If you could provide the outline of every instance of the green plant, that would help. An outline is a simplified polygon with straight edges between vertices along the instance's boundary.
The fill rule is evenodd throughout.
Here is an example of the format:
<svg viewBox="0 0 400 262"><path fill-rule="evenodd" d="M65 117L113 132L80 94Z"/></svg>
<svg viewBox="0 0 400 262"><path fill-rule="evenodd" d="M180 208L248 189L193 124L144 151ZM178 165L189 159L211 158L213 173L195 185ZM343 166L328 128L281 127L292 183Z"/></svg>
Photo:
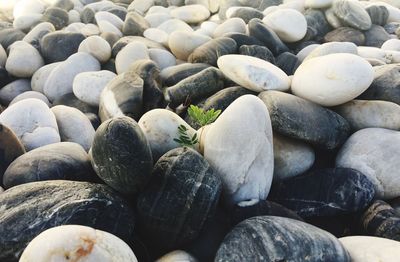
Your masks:
<svg viewBox="0 0 400 262"><path fill-rule="evenodd" d="M180 138L175 138L174 141L178 143L182 146L192 146L198 143L197 134L198 133L196 133L190 138L187 133L188 129L183 125L179 125L178 129L179 137Z"/></svg>

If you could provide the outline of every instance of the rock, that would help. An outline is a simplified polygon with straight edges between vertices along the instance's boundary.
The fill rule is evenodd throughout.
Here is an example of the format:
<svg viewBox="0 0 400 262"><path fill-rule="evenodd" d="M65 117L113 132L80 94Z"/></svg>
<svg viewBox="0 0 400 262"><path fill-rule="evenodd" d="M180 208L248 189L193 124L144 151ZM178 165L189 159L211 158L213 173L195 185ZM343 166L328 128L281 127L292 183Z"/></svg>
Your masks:
<svg viewBox="0 0 400 262"><path fill-rule="evenodd" d="M51 63L66 60L68 57L77 52L80 44L86 37L80 33L73 33L58 31L56 32L52 32L47 34L42 38L40 42L41 54L45 59L47 63Z"/></svg>
<svg viewBox="0 0 400 262"><path fill-rule="evenodd" d="M307 22L303 14L293 9L280 9L268 14L264 17L263 22L278 35L281 40L285 42L295 42L301 40L305 36L307 29Z"/></svg>
<svg viewBox="0 0 400 262"><path fill-rule="evenodd" d="M358 55L368 61L372 61L371 60L379 66L380 65L384 65L387 63L391 63L393 58L393 55L388 55L388 51L383 50L379 48L375 47L360 46L356 49L358 49Z"/></svg>
<svg viewBox="0 0 400 262"><path fill-rule="evenodd" d="M43 15L42 20L44 22L49 22L54 25L55 29L59 30L68 25L69 17L68 13L66 10L56 7L48 7Z"/></svg>
<svg viewBox="0 0 400 262"><path fill-rule="evenodd" d="M183 60L187 60L189 56L195 49L211 40L210 37L191 32L181 31L176 31L171 33L168 40L168 45L174 55L179 59ZM183 38L186 41L182 41Z"/></svg>
<svg viewBox="0 0 400 262"><path fill-rule="evenodd" d="M324 55L343 53L358 55L358 51L357 47L354 43L350 42L328 42L330 43L325 43L320 45L311 51L308 56L304 59L304 61L317 57L326 56Z"/></svg>
<svg viewBox="0 0 400 262"><path fill-rule="evenodd" d="M346 0L334 0L332 6L335 14L341 21L343 23L347 25L356 29L363 30L369 30L372 24L371 19L368 13L364 8L358 1Z"/></svg>
<svg viewBox="0 0 400 262"><path fill-rule="evenodd" d="M395 34L397 29L399 28L400 24L400 23L396 22L392 22L390 23L386 23L388 24L384 25L384 29L390 34Z"/></svg>
<svg viewBox="0 0 400 262"><path fill-rule="evenodd" d="M165 248L174 248L195 239L199 234L203 226L207 219L213 216L221 191L221 181L216 172L204 158L196 151L186 147L171 150L162 156L157 162L153 170L152 179L144 192L140 194L137 204L137 208L140 219L141 228L151 240L155 244Z"/></svg>
<svg viewBox="0 0 400 262"><path fill-rule="evenodd" d="M160 70L169 67L176 65L176 60L175 56L171 53L169 51L155 48L148 50L150 59L154 61L157 65Z"/></svg>
<svg viewBox="0 0 400 262"><path fill-rule="evenodd" d="M49 144L60 142L60 138L55 117L46 104L40 100L32 98L33 99L27 99L16 103L9 107L0 114L0 123L1 123L7 126L14 132L24 145L27 151L29 151L35 148Z"/></svg>
<svg viewBox="0 0 400 262"><path fill-rule="evenodd" d="M249 36L245 34L237 33L229 33L224 35L226 36L224 37L228 37L233 39L236 43L238 48L239 48L244 45L256 45L263 46L263 43L256 38L252 36Z"/></svg>
<svg viewBox="0 0 400 262"><path fill-rule="evenodd" d="M237 53L237 47L236 43L233 39L226 37L220 37L209 41L201 45L195 49L188 58L188 62L193 63L206 63L213 66L217 66L217 61L221 56L229 54Z"/></svg>
<svg viewBox="0 0 400 262"><path fill-rule="evenodd" d="M147 13L145 17L144 17L149 24L151 28L155 28L159 26L165 22L173 18L171 16L168 11L168 13ZM187 28L185 27L185 29L189 29Z"/></svg>
<svg viewBox="0 0 400 262"><path fill-rule="evenodd" d="M56 0L56 2L52 5L55 7L57 7L63 9L67 11L69 11L74 8L74 4L75 5L73 1L71 0Z"/></svg>
<svg viewBox="0 0 400 262"><path fill-rule="evenodd" d="M51 73L61 62L56 62L49 64L45 65L37 70L33 75L31 79L31 83L30 83L32 90L42 93L44 93L43 89L44 89L45 84ZM29 89L25 90L28 91L28 90Z"/></svg>
<svg viewBox="0 0 400 262"><path fill-rule="evenodd" d="M112 57L116 57L119 52L128 44L134 42L140 42L146 45L147 48L154 48L165 49L165 47L161 44L151 40L147 39L143 37L137 36L127 36L121 38L113 45L112 50Z"/></svg>
<svg viewBox="0 0 400 262"><path fill-rule="evenodd" d="M372 25L370 29L364 32L364 34L366 39L365 44L366 46L381 47L383 43L390 39L390 35L385 31L383 27L376 25Z"/></svg>
<svg viewBox="0 0 400 262"><path fill-rule="evenodd" d="M51 108L51 110L55 115L61 139L61 141L70 142L74 142L81 145L86 151L89 151L94 137L95 131L90 121L86 115L79 110L75 108L61 105L58 105Z"/></svg>
<svg viewBox="0 0 400 262"><path fill-rule="evenodd" d="M175 31L180 31L193 32L193 30L188 24L181 20L177 19L169 19L164 22L160 24L157 28L167 33L168 34L170 34Z"/></svg>
<svg viewBox="0 0 400 262"><path fill-rule="evenodd" d="M105 21L109 23L114 27L120 31L121 31L124 24L124 21L122 20L116 15L106 11L100 11L95 14L95 19L99 27L102 21Z"/></svg>
<svg viewBox="0 0 400 262"><path fill-rule="evenodd" d="M145 44L138 42L132 42L127 45L120 51L116 57L116 69L118 74L120 74L126 72L131 64L138 60L143 59L150 59L149 57L148 50Z"/></svg>
<svg viewBox="0 0 400 262"><path fill-rule="evenodd" d="M311 8L317 8L315 9L323 8L327 8L331 6L333 2L333 0L306 0L305 2L305 6Z"/></svg>
<svg viewBox="0 0 400 262"><path fill-rule="evenodd" d="M228 205L234 204L255 199L261 200L265 200L269 192L272 180L273 172L273 163L272 130L269 115L267 109L260 99L251 95L244 95L235 100L219 117L214 123L200 130L200 151L204 151L204 156L216 170L220 176L223 182L224 201ZM238 152L246 152L246 154L241 154Z"/></svg>
<svg viewBox="0 0 400 262"><path fill-rule="evenodd" d="M31 90L31 85L28 79L18 79L6 85L1 89L0 90L0 102L4 105L8 105L14 98L23 93Z"/></svg>
<svg viewBox="0 0 400 262"><path fill-rule="evenodd" d="M400 106L394 103L385 101L369 100L353 100L342 105L335 107L334 110L348 121L353 131L357 131L366 128L376 127L396 130L400 130Z"/></svg>
<svg viewBox="0 0 400 262"><path fill-rule="evenodd" d="M361 172L368 177L375 186L376 196L379 199L391 199L400 196L398 181L393 175L399 167L397 165L396 157L400 140L400 132L381 128L366 128L355 133L348 139L339 152L336 159L336 166L341 167L353 168Z"/></svg>
<svg viewBox="0 0 400 262"><path fill-rule="evenodd" d="M109 233L89 227L76 225L66 225L48 229L37 236L30 242L22 254L20 260L21 262L36 261L43 261L47 259L56 259L67 256L68 258L75 259L80 259L81 257L85 257L85 259L95 259L106 260L110 259L117 261L137 262L138 261L129 246L119 238ZM52 240L51 244L48 244L48 239ZM42 249L40 253L37 252L38 249ZM43 249L43 245L46 247Z"/></svg>
<svg viewBox="0 0 400 262"><path fill-rule="evenodd" d="M247 24L250 20L254 18L263 19L264 17L263 13L260 11L252 7L232 7L227 10L227 18L232 18L236 17L240 18Z"/></svg>
<svg viewBox="0 0 400 262"><path fill-rule="evenodd" d="M390 39L386 41L382 44L381 49L386 50L400 51L400 40L398 39Z"/></svg>
<svg viewBox="0 0 400 262"><path fill-rule="evenodd" d="M106 40L99 36L90 36L81 42L78 49L78 52L85 52L92 55L94 57L101 63L104 63L108 61L111 57L111 47L109 43Z"/></svg>
<svg viewBox="0 0 400 262"><path fill-rule="evenodd" d="M86 103L93 106L99 106L100 96L102 91L110 81L116 77L115 73L105 70L94 72L86 72L80 73L75 76L73 83L73 91L76 97Z"/></svg>
<svg viewBox="0 0 400 262"><path fill-rule="evenodd" d="M268 108L273 128L275 131L288 137L301 140L316 146L316 147L330 150L338 147L344 143L350 133L350 127L346 120L334 112L309 101L286 93L275 91L264 91L258 95Z"/></svg>
<svg viewBox="0 0 400 262"><path fill-rule="evenodd" d="M268 216L261 216L248 219L239 224L226 236L219 249L216 256L215 261L255 261L259 259L270 261L303 261L307 259L311 261L350 261L350 257L342 245L334 236L327 232L318 228L300 221L287 218ZM271 241L271 235L280 240L278 241Z"/></svg>
<svg viewBox="0 0 400 262"><path fill-rule="evenodd" d="M30 151L22 155L13 161L8 167L4 174L3 183L6 188L10 188L22 184L39 181L54 180L92 181L94 181L95 176L91 166L89 156L83 148L75 143L65 142L46 145Z"/></svg>
<svg viewBox="0 0 400 262"><path fill-rule="evenodd" d="M168 253L156 260L156 262L167 262L180 261L193 262L197 262L197 260L190 254L184 251L180 250L176 250Z"/></svg>
<svg viewBox="0 0 400 262"><path fill-rule="evenodd" d="M275 60L274 56L270 50L267 47L259 45L241 45L239 49L239 53L242 55L250 56L258 58L266 61L272 63L270 64L275 64Z"/></svg>
<svg viewBox="0 0 400 262"><path fill-rule="evenodd" d="M294 211L302 217L323 216L332 216L342 214L351 213L363 210L373 200L375 193L374 186L367 177L360 172L356 170L348 168L340 168L332 169L328 168L313 171L301 176L289 178L280 182L274 186L268 198Z"/></svg>
<svg viewBox="0 0 400 262"><path fill-rule="evenodd" d="M340 27L328 33L324 36L324 41L327 42L351 42L358 46L364 45L365 41L365 35L360 31L359 30L348 27Z"/></svg>
<svg viewBox="0 0 400 262"><path fill-rule="evenodd" d="M148 28L143 32L143 36L148 39L167 46L168 44L169 35L165 32L159 29L155 28ZM179 32L181 31L176 31Z"/></svg>
<svg viewBox="0 0 400 262"><path fill-rule="evenodd" d="M22 40L30 44L37 49L40 50L40 42L43 37L47 34L55 31L55 27L51 23L47 22L43 22L38 24L28 32Z"/></svg>
<svg viewBox="0 0 400 262"><path fill-rule="evenodd" d="M98 71L100 70L100 64L94 57L89 54L83 52L79 52L71 56L65 61L54 68L51 72L46 81L44 86L43 91L50 101L53 101L68 93L72 93L73 89L73 83L74 79L78 74L83 72Z"/></svg>
<svg viewBox="0 0 400 262"><path fill-rule="evenodd" d="M87 6L80 12L80 19L83 23L87 24L91 23L94 24L95 22L95 11L91 8Z"/></svg>
<svg viewBox="0 0 400 262"><path fill-rule="evenodd" d="M202 63L184 63L178 65L167 68L161 71L160 76L162 79L163 85L170 86L172 86L176 84L182 80L199 72L209 67L210 67L210 65Z"/></svg>
<svg viewBox="0 0 400 262"><path fill-rule="evenodd" d="M365 8L371 19L372 24L379 25L383 26L387 24L387 21L389 17L389 11L387 7L382 5L381 6L377 5L372 5Z"/></svg>
<svg viewBox="0 0 400 262"><path fill-rule="evenodd" d="M119 117L108 120L100 125L96 132L91 150L92 162L94 169L99 177L110 186L116 190L124 194L136 194L143 191L149 180L152 167L153 161L149 144L144 134L137 123L129 117Z"/></svg>
<svg viewBox="0 0 400 262"><path fill-rule="evenodd" d="M227 34L230 33L239 33L246 34L246 23L240 18L231 18L226 20L218 26L217 26L213 32L213 36L214 38L223 37Z"/></svg>
<svg viewBox="0 0 400 262"><path fill-rule="evenodd" d="M22 100L31 98L35 98L41 100L46 103L46 105L50 107L50 103L47 98L46 96L39 92L33 91L27 91L18 95L11 101L9 105L11 105Z"/></svg>
<svg viewBox="0 0 400 262"><path fill-rule="evenodd" d="M3 209L0 219L0 228L2 233L0 237L0 259L4 261L17 261L21 253L32 239L45 230L56 226L72 224L88 226L111 233L128 243L133 240L133 231L135 218L132 210L124 200L108 187L104 185L84 182L64 181L44 181L40 182L30 183L17 186L10 189L0 195L0 202ZM21 216L17 214L26 214Z"/></svg>
<svg viewBox="0 0 400 262"><path fill-rule="evenodd" d="M7 59L7 54L3 47L0 44L0 67L4 67L6 63Z"/></svg>
<svg viewBox="0 0 400 262"><path fill-rule="evenodd" d="M167 88L164 91L164 95L166 100L169 104L169 106L175 108L188 99L191 101L197 101L201 99L201 98L205 98L223 89L224 87L224 77L221 71L214 67L209 67L198 73L188 77L179 82L175 85Z"/></svg>
<svg viewBox="0 0 400 262"><path fill-rule="evenodd" d="M155 1L153 0L134 0L136 1L132 1L132 2L128 7L128 12L133 10L137 12L142 15L146 13L151 6L153 6Z"/></svg>
<svg viewBox="0 0 400 262"><path fill-rule="evenodd" d="M2 45L4 49L6 49L15 42L18 41L22 40L25 36L25 33L24 33L20 30L12 28L8 28L0 30L0 45Z"/></svg>
<svg viewBox="0 0 400 262"><path fill-rule="evenodd" d="M314 9L308 9L304 11L304 16L307 22L307 31L303 39L304 40L312 40L321 41L325 35L331 31L332 31L332 28L328 22L323 11Z"/></svg>
<svg viewBox="0 0 400 262"><path fill-rule="evenodd" d="M352 261L357 262L367 262L379 261L396 262L395 256L396 258L399 254L400 247L399 242L382 238L366 236L349 236L338 239L349 253Z"/></svg>
<svg viewBox="0 0 400 262"><path fill-rule="evenodd" d="M373 68L366 60L358 56L351 54L331 54L325 56L314 58L304 62L297 69L292 80L291 90L295 95L325 106L333 106L345 103L355 98L364 92L370 85L374 78Z"/></svg>
<svg viewBox="0 0 400 262"><path fill-rule="evenodd" d="M274 65L258 58L241 55L226 55L220 57L218 60L218 66L223 73L230 79L242 86L256 92L260 92L266 90L288 90L290 85L290 81L287 75L280 69Z"/></svg>
<svg viewBox="0 0 400 262"><path fill-rule="evenodd" d="M123 35L123 33L115 26L110 22L105 20L100 20L98 23L98 27L101 33L111 33L115 34L120 37L124 36Z"/></svg>
<svg viewBox="0 0 400 262"><path fill-rule="evenodd" d="M210 16L210 12L205 6L197 4L192 4L194 5L187 5L179 7L176 8L171 10L170 15L175 18L183 21L187 23L191 23L194 24L199 23L205 20Z"/></svg>
<svg viewBox="0 0 400 262"><path fill-rule="evenodd" d="M13 27L16 29L18 29L24 32L29 32L30 28L38 24L42 18L42 14L29 14L31 15L26 15L18 17L19 18L14 19L13 23Z"/></svg>
<svg viewBox="0 0 400 262"><path fill-rule="evenodd" d="M149 22L138 13L133 11L132 12L128 12L128 13L125 19L124 24L122 28L122 31L125 36L128 35L137 35L141 36L145 30L149 28L150 26Z"/></svg>
<svg viewBox="0 0 400 262"><path fill-rule="evenodd" d="M73 107L78 109L84 113L86 114L87 113L97 114L98 110L98 108L90 106L90 105L80 100L72 93L68 93L68 94L62 96L58 99L53 102L53 106L59 105L63 105Z"/></svg>
<svg viewBox="0 0 400 262"><path fill-rule="evenodd" d="M34 47L27 43L23 41L18 41L14 43L9 47L9 53L7 61L5 67L8 72L13 75L17 77L25 77L30 78L38 69L44 65L43 59L38 51Z"/></svg>
<svg viewBox="0 0 400 262"><path fill-rule="evenodd" d="M297 57L297 56L289 52L285 52L281 54L276 58L276 60L275 65L281 69L285 74L289 75L293 75L296 70L301 63Z"/></svg>

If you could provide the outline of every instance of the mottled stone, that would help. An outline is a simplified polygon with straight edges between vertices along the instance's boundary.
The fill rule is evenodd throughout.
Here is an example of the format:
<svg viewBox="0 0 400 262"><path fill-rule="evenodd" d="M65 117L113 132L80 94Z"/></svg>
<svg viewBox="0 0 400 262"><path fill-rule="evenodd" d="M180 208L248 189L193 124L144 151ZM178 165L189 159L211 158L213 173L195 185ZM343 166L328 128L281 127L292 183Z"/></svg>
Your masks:
<svg viewBox="0 0 400 262"><path fill-rule="evenodd" d="M42 38L40 42L41 54L45 59L47 63L62 61L67 59L71 55L77 52L80 44L85 38L85 36L79 33L71 33L60 31L52 32L47 34Z"/></svg>
<svg viewBox="0 0 400 262"><path fill-rule="evenodd" d="M370 16L364 8L362 4L357 1L347 0L335 0L332 5L335 15L345 24L356 29L362 30L366 30L370 29L371 25L372 25Z"/></svg>
<svg viewBox="0 0 400 262"><path fill-rule="evenodd" d="M324 41L327 42L351 42L358 46L364 45L365 41L365 37L363 33L360 31L356 29L348 27L340 27L328 33L324 36Z"/></svg>
<svg viewBox="0 0 400 262"><path fill-rule="evenodd" d="M382 26L376 25L372 25L370 29L364 32L365 38L365 46L381 47L384 42L390 39L390 35L386 32Z"/></svg>
<svg viewBox="0 0 400 262"><path fill-rule="evenodd" d="M327 232L318 228L300 221L287 218L270 216L262 216L248 219L239 224L226 236L217 253L215 260L219 262L226 261L256 261L260 260L271 261L303 261L307 260L314 261L344 261L349 262L350 258L347 252L342 245L334 236ZM271 241L271 238L278 239L280 241Z"/></svg>
<svg viewBox="0 0 400 262"><path fill-rule="evenodd" d="M60 30L61 29L67 25L69 20L69 16L67 11L58 7L51 7L47 8L43 15L42 20L44 22L49 22L54 25L54 26L56 30Z"/></svg>
<svg viewBox="0 0 400 262"><path fill-rule="evenodd" d="M195 258L190 254L184 251L180 250L176 250L168 253L157 259L156 262L169 262L178 261L193 262L197 262L197 259Z"/></svg>
<svg viewBox="0 0 400 262"><path fill-rule="evenodd" d="M231 18L236 17L240 18L246 23L248 23L251 19L255 18L262 19L264 18L264 16L262 12L252 7L232 7L227 10L227 18Z"/></svg>
<svg viewBox="0 0 400 262"><path fill-rule="evenodd" d="M187 78L188 77L198 73L203 70L209 67L210 67L210 65L202 63L184 63L178 65L167 68L161 71L160 75L164 85L168 86L172 86L178 83L182 80Z"/></svg>
<svg viewBox="0 0 400 262"><path fill-rule="evenodd" d="M215 66L217 65L217 61L219 57L225 55L230 54L237 53L237 47L236 43L233 39L226 37L220 37L209 41L200 46L193 50L193 51L188 58L188 62L193 63L206 63Z"/></svg>
<svg viewBox="0 0 400 262"><path fill-rule="evenodd" d="M128 35L143 35L143 33L146 29L150 27L150 25L139 13L132 11L134 12L129 12L126 16L123 27L122 26L122 31L125 36Z"/></svg>
<svg viewBox="0 0 400 262"><path fill-rule="evenodd" d="M25 33L24 33L20 30L12 28L7 28L3 29L0 29L0 44L4 47L2 48L6 49L15 42L18 41L22 40L25 36Z"/></svg>
<svg viewBox="0 0 400 262"><path fill-rule="evenodd" d="M385 26L389 17L389 13L388 8L382 5L372 5L365 8L371 19L372 24L378 25Z"/></svg>
<svg viewBox="0 0 400 262"><path fill-rule="evenodd" d="M261 45L243 45L239 47L239 52L241 55L245 55L255 57L264 60L273 64L275 64L275 60L274 56L270 50L266 47Z"/></svg>

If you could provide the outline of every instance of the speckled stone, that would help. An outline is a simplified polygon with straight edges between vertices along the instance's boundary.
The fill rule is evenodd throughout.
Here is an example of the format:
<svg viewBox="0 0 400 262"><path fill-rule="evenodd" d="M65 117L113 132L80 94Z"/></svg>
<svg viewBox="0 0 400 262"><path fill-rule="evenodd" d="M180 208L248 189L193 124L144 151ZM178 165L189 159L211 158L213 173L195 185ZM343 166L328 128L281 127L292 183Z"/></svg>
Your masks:
<svg viewBox="0 0 400 262"><path fill-rule="evenodd" d="M324 41L327 42L351 42L357 45L357 46L361 46L364 45L365 41L365 35L360 31L356 29L348 27L340 27L336 29L332 31L331 31L324 36Z"/></svg>
<svg viewBox="0 0 400 262"><path fill-rule="evenodd" d="M150 237L152 242L162 247L169 248L173 248L186 243L196 238L199 234L206 220L213 215L221 192L221 181L216 172L202 156L192 149L185 147L171 150L162 156L157 162L153 170L152 178L148 188L139 196L137 207L141 229Z"/></svg>
<svg viewBox="0 0 400 262"><path fill-rule="evenodd" d="M226 37L220 37L209 41L200 46L193 51L188 58L188 62L195 63L206 63L216 67L217 63L218 57L229 54L237 53L237 47L236 43L233 39Z"/></svg>
<svg viewBox="0 0 400 262"><path fill-rule="evenodd" d="M133 211L124 200L108 187L103 185L84 182L62 181L45 181L41 182L30 183L17 186L10 189L0 195L0 204L3 210L0 216L0 229L2 233L0 237L0 259L3 261L17 261L20 255L24 249L32 239L45 230L55 226L71 224L78 224L93 227L114 234L126 242L131 244L135 219ZM17 214L24 214L23 216Z"/></svg>
<svg viewBox="0 0 400 262"><path fill-rule="evenodd" d="M209 64L199 63L184 63L178 65L167 68L161 71L160 75L164 85L168 86L172 86L176 84L182 80L199 72L211 66Z"/></svg>
<svg viewBox="0 0 400 262"><path fill-rule="evenodd" d="M229 261L257 261L261 260L270 261L303 261L308 260L318 262L328 261L345 262L350 262L350 258L347 252L339 241L331 234L318 228L300 221L287 218L270 216L261 216L248 219L239 224L226 236L217 253L215 260L216 262ZM279 239L279 241L271 241L271 236L275 239Z"/></svg>

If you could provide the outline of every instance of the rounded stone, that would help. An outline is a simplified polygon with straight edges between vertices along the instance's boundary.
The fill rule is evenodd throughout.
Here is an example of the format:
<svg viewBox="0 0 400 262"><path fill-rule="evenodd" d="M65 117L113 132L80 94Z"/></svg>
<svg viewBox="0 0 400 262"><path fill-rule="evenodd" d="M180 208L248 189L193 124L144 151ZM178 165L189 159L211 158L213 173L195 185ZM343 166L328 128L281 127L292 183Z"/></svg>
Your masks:
<svg viewBox="0 0 400 262"><path fill-rule="evenodd" d="M23 41L24 41L30 44L37 49L40 50L40 42L43 37L47 34L56 31L55 27L51 23L47 22L43 22L38 24L29 31L23 39Z"/></svg>
<svg viewBox="0 0 400 262"><path fill-rule="evenodd" d="M72 33L60 31L52 32L47 34L41 39L40 43L41 53L45 59L47 63L62 61L67 59L68 57L77 52L80 44L85 38L84 34L76 33Z"/></svg>
<svg viewBox="0 0 400 262"><path fill-rule="evenodd" d="M15 103L25 99L34 98L42 100L44 102L50 107L50 103L47 98L46 96L39 92L33 91L27 91L25 92L20 94L15 97L10 103L10 105L14 104Z"/></svg>
<svg viewBox="0 0 400 262"><path fill-rule="evenodd" d="M330 43L325 43L320 45L314 49L308 54L304 60L305 61L312 58L319 57L331 54L345 53L357 55L358 51L357 47L354 43L350 42L328 42Z"/></svg>
<svg viewBox="0 0 400 262"><path fill-rule="evenodd" d="M387 7L382 5L372 5L367 7L366 6L366 10L369 15L371 19L372 24L378 25L382 25L382 26L386 25L387 21L389 17L389 11Z"/></svg>
<svg viewBox="0 0 400 262"><path fill-rule="evenodd" d="M0 44L0 67L4 67L6 63L7 59L7 54L3 47Z"/></svg>
<svg viewBox="0 0 400 262"><path fill-rule="evenodd" d="M149 181L153 162L150 146L143 132L135 121L128 117L118 117L106 121L100 125L96 132L91 150L92 162L94 169L100 178L110 186L121 193L128 194L136 194L142 191Z"/></svg>
<svg viewBox="0 0 400 262"><path fill-rule="evenodd" d="M181 250L177 250L168 253L157 259L156 262L169 262L178 261L193 262L197 262L197 258L196 260L193 256L186 252Z"/></svg>
<svg viewBox="0 0 400 262"><path fill-rule="evenodd" d="M0 123L0 151L3 152L0 156L0 182L2 183L3 179L3 175L5 171L12 162L21 155L25 154L25 149L21 142L12 130L6 126Z"/></svg>
<svg viewBox="0 0 400 262"><path fill-rule="evenodd" d="M14 19L13 23L13 27L16 29L18 29L24 32L29 32L30 28L38 24L42 18L43 15L41 14L29 14L31 15L26 15L18 17L19 18Z"/></svg>
<svg viewBox="0 0 400 262"><path fill-rule="evenodd" d="M121 31L124 24L124 21L123 21L116 15L106 11L100 11L95 14L95 19L98 25L101 24L102 21L105 21L109 23L119 30Z"/></svg>
<svg viewBox="0 0 400 262"><path fill-rule="evenodd" d="M292 9L280 9L268 14L264 17L263 22L277 34L282 41L287 42L295 42L301 40L305 36L307 29L307 22L303 14L296 10Z"/></svg>
<svg viewBox="0 0 400 262"><path fill-rule="evenodd" d="M140 42L132 42L128 44L117 54L117 55L115 60L117 73L120 74L126 72L131 64L138 60L143 59L150 59L146 45Z"/></svg>
<svg viewBox="0 0 400 262"><path fill-rule="evenodd" d="M225 55L235 53L237 52L237 46L236 42L232 39L227 37L219 37L206 42L195 49L193 51L188 58L188 62L193 63L206 63L213 66L217 66L217 61L219 57Z"/></svg>
<svg viewBox="0 0 400 262"><path fill-rule="evenodd" d="M182 63L172 67L166 68L161 71L160 76L164 85L168 86L172 86L178 83L182 80L199 72L209 67L210 67L210 65L202 63Z"/></svg>
<svg viewBox="0 0 400 262"><path fill-rule="evenodd" d="M51 7L47 8L43 15L42 20L44 22L49 22L54 25L55 29L59 30L68 25L69 17L68 13L66 10L56 7Z"/></svg>
<svg viewBox="0 0 400 262"><path fill-rule="evenodd" d="M349 27L340 27L328 33L324 36L324 41L327 42L351 42L358 46L364 45L365 41L365 35L359 30Z"/></svg>
<svg viewBox="0 0 400 262"><path fill-rule="evenodd" d="M132 11L127 13L122 29L122 31L125 36L128 35L143 35L143 32L150 27L150 25L148 21L138 13L134 11Z"/></svg>
<svg viewBox="0 0 400 262"><path fill-rule="evenodd" d="M30 84L33 91L38 91L36 92L44 93L43 89L47 80L51 73L61 62L56 62L49 64L45 65L37 70L33 75L31 79L31 83Z"/></svg>
<svg viewBox="0 0 400 262"><path fill-rule="evenodd" d="M226 20L214 29L213 34L213 38L222 37L226 34L231 33L239 33L246 34L247 29L246 28L246 24L243 20L243 19L235 17L236 18L230 18Z"/></svg>
<svg viewBox="0 0 400 262"><path fill-rule="evenodd" d="M143 36L148 39L164 45L167 46L168 46L169 36L166 32L156 28L148 28L143 32ZM176 31L179 32L183 32L181 31Z"/></svg>
<svg viewBox="0 0 400 262"><path fill-rule="evenodd" d="M44 65L44 61L39 52L39 51L29 44L23 41L18 41L14 43L9 47L9 53L5 67L8 72L12 75L19 77L23 77L27 78L31 77L34 73L36 71Z"/></svg>
<svg viewBox="0 0 400 262"><path fill-rule="evenodd" d="M175 56L171 53L169 51L156 48L153 48L148 50L150 59L155 62L160 70L176 65L177 62Z"/></svg>
<svg viewBox="0 0 400 262"><path fill-rule="evenodd" d="M313 8L317 9L322 8L328 8L332 5L333 1L334 0L305 0L305 6L309 8Z"/></svg>
<svg viewBox="0 0 400 262"><path fill-rule="evenodd" d="M372 25L370 29L364 32L365 38L365 45L367 46L371 46L380 48L384 42L385 42L390 39L390 35L386 32L382 26L376 25Z"/></svg>
<svg viewBox="0 0 400 262"><path fill-rule="evenodd" d="M31 90L31 85L28 79L19 79L17 80L13 81L2 88L0 90L0 102L4 105L9 105L9 104L13 99L19 95Z"/></svg>
<svg viewBox="0 0 400 262"><path fill-rule="evenodd" d="M205 6L197 4L192 4L194 5L187 5L175 8L176 9L171 10L170 15L175 18L183 21L187 23L191 23L194 24L199 23L205 20L210 16L210 12Z"/></svg>
<svg viewBox="0 0 400 262"><path fill-rule="evenodd" d="M211 38L197 33L182 31L177 31L172 33L171 33L168 39L168 45L172 52L177 58L182 60L186 60L193 51L198 47L202 45L211 40ZM182 41L183 38L186 41Z"/></svg>
<svg viewBox="0 0 400 262"><path fill-rule="evenodd" d="M78 49L78 52L85 52L90 54L97 59L100 63L104 63L108 61L111 57L111 47L110 45L106 40L99 36L90 36L81 42Z"/></svg>
<svg viewBox="0 0 400 262"><path fill-rule="evenodd" d="M275 60L274 56L270 50L266 47L261 45L241 45L239 49L239 53L242 55L250 56L258 58L266 61L272 63L270 64L275 64Z"/></svg>
<svg viewBox="0 0 400 262"><path fill-rule="evenodd" d="M168 20L167 20L158 26L156 27L159 29L167 33L168 34L170 34L175 31L180 31L193 32L193 30L188 24L181 20L177 19L170 19Z"/></svg>
<svg viewBox="0 0 400 262"><path fill-rule="evenodd" d="M226 12L227 18L231 18L236 17L243 19L245 23L248 23L251 19L256 18L263 19L264 15L262 12L252 7L240 7L234 6L236 7L230 7Z"/></svg>
<svg viewBox="0 0 400 262"><path fill-rule="evenodd" d="M369 30L372 24L371 19L368 13L364 8L362 4L358 1L346 0L334 0L332 7L335 14L343 23L347 25L356 29L363 30Z"/></svg>
<svg viewBox="0 0 400 262"><path fill-rule="evenodd" d="M400 40L398 39L390 39L386 41L382 44L381 49L386 50L400 51Z"/></svg>

